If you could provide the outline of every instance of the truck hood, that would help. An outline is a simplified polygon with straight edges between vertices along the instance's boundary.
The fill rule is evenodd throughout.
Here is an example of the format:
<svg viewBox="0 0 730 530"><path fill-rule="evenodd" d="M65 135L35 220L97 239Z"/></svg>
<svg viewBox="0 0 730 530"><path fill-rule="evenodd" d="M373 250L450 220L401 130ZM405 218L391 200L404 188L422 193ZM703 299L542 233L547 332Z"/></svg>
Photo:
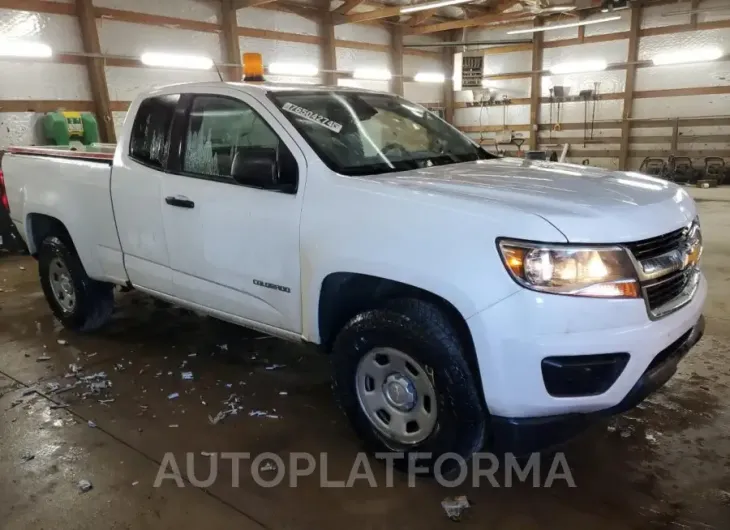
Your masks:
<svg viewBox="0 0 730 530"><path fill-rule="evenodd" d="M494 202L540 216L560 230L570 242L611 243L635 241L661 235L689 224L696 214L694 202L684 189L672 183L638 173L612 171L586 166L505 158L441 166L377 176L378 180L388 184L465 199Z"/></svg>

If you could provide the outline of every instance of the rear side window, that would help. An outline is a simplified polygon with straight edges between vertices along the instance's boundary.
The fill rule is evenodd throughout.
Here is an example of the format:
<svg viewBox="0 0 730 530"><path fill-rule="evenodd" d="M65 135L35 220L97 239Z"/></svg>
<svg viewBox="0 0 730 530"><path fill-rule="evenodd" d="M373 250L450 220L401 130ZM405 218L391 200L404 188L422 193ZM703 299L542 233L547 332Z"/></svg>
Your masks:
<svg viewBox="0 0 730 530"><path fill-rule="evenodd" d="M170 145L170 131L176 105L180 97L179 95L165 95L146 99L140 104L133 126L130 145L130 157L144 164L161 169L166 166Z"/></svg>

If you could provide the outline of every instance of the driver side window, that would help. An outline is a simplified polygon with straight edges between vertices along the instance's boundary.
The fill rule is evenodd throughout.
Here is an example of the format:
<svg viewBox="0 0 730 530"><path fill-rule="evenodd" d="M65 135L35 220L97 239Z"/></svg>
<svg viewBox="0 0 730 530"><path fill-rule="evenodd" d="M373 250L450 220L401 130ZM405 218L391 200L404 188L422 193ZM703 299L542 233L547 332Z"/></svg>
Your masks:
<svg viewBox="0 0 730 530"><path fill-rule="evenodd" d="M182 169L184 173L211 178L225 182L235 183L232 174L234 158L249 156L262 150L274 152L278 161L281 174L281 184L293 185L296 189L297 171L296 162L291 152L259 114L248 105L240 100L217 95L201 95L194 98L189 115L182 157Z"/></svg>

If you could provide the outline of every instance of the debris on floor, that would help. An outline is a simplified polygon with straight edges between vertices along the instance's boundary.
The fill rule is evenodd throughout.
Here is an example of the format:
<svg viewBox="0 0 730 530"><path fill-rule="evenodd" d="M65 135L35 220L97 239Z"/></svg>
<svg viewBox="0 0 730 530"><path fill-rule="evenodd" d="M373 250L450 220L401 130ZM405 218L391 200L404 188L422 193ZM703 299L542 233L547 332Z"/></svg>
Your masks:
<svg viewBox="0 0 730 530"><path fill-rule="evenodd" d="M240 405L240 398L235 394L230 394L228 398L221 403L226 407L213 417L213 416L208 415L209 422L213 425L217 424L229 415L237 415L239 411L243 410L243 406Z"/></svg>
<svg viewBox="0 0 730 530"><path fill-rule="evenodd" d="M81 493L85 493L91 490L93 487L92 483L87 480L83 479L78 482L78 487L81 492Z"/></svg>
<svg viewBox="0 0 730 530"><path fill-rule="evenodd" d="M59 383L53 382L49 382L47 383L46 384L46 389L48 393L52 393L57 391L61 388Z"/></svg>
<svg viewBox="0 0 730 530"><path fill-rule="evenodd" d="M181 375L183 380L193 380L193 372L189 371L187 372L182 372Z"/></svg>
<svg viewBox="0 0 730 530"><path fill-rule="evenodd" d="M265 417L271 419L279 419L279 415L272 414L267 411L257 410L253 410L249 412L249 416L254 417Z"/></svg>
<svg viewBox="0 0 730 530"><path fill-rule="evenodd" d="M68 341L63 339L58 339L57 342L58 344L63 346L68 345Z"/></svg>
<svg viewBox="0 0 730 530"><path fill-rule="evenodd" d="M168 395L168 400L173 400L178 398L179 397L179 393L175 392Z"/></svg>
<svg viewBox="0 0 730 530"><path fill-rule="evenodd" d="M459 521L463 513L466 509L470 508L470 504L466 496L462 496L452 497L446 497L441 503L441 504L447 515L452 521Z"/></svg>
<svg viewBox="0 0 730 530"><path fill-rule="evenodd" d="M35 455L31 453L24 453L21 455L21 459L24 463L32 460L35 459Z"/></svg>
<svg viewBox="0 0 730 530"><path fill-rule="evenodd" d="M134 481L132 484L132 486L136 486L140 483L138 481Z"/></svg>
<svg viewBox="0 0 730 530"><path fill-rule="evenodd" d="M41 355L43 356L39 356L36 360L36 362L42 362L51 360L51 357L47 355Z"/></svg>
<svg viewBox="0 0 730 530"><path fill-rule="evenodd" d="M177 424L171 424L170 423L169 428L177 428L180 426Z"/></svg>
<svg viewBox="0 0 730 530"><path fill-rule="evenodd" d="M97 426L95 422L91 420L88 420L88 426L92 428L96 428Z"/></svg>
<svg viewBox="0 0 730 530"><path fill-rule="evenodd" d="M274 370L285 367L287 365L281 364L273 364L264 368L268 371Z"/></svg>

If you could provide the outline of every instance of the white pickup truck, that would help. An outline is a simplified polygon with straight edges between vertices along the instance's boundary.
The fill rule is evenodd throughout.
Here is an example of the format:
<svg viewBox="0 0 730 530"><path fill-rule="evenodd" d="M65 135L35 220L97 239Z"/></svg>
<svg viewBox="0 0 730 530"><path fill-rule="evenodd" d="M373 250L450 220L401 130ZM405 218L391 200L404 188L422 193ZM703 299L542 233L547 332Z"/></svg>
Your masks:
<svg viewBox="0 0 730 530"><path fill-rule="evenodd" d="M335 394L359 435L376 451L431 453L430 464L447 452L466 457L485 446L523 453L559 443L595 418L628 410L666 382L705 329L701 311L708 287L699 267L702 243L695 203L681 187L641 174L570 165L494 157L426 109L393 95L352 89L209 83L168 86L142 95L131 106L115 152L72 152L48 148L12 148L3 161L11 217L39 263L41 284L53 312L69 329L95 330L111 317L115 285L131 287L170 302L288 340L319 344L332 358Z"/></svg>

